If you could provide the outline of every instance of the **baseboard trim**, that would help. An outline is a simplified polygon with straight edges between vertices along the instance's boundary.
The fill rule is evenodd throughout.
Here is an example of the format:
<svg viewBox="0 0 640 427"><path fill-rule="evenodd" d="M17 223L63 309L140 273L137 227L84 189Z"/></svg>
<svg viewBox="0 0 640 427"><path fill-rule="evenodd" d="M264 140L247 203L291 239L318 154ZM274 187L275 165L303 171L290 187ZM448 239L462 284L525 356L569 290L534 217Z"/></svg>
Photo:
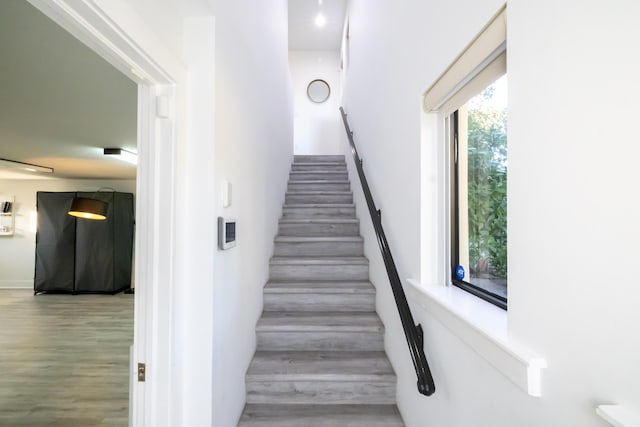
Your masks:
<svg viewBox="0 0 640 427"><path fill-rule="evenodd" d="M33 279L29 280L0 280L0 289L33 289Z"/></svg>

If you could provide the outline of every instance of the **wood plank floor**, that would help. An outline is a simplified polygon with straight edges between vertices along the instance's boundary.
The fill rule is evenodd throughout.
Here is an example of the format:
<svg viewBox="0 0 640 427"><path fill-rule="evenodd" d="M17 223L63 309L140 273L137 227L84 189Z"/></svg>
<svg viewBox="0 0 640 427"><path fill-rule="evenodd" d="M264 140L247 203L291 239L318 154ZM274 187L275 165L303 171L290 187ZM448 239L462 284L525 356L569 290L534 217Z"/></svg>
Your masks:
<svg viewBox="0 0 640 427"><path fill-rule="evenodd" d="M62 426L66 427L85 426L128 426L128 391L129 349L133 339L133 295L33 295L32 290L0 290L0 426L19 427Z"/></svg>

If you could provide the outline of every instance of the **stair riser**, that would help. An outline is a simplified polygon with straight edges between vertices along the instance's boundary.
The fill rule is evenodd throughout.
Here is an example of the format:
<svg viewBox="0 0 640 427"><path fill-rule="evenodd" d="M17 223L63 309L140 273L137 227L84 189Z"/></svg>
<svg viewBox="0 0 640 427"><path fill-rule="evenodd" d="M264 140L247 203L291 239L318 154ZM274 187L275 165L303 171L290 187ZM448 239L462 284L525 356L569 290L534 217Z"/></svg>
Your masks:
<svg viewBox="0 0 640 427"><path fill-rule="evenodd" d="M247 385L247 403L284 404L290 403L301 404L395 404L395 398L396 388L395 383L387 382L358 382L336 381L254 381L248 380Z"/></svg>
<svg viewBox="0 0 640 427"><path fill-rule="evenodd" d="M384 351L383 334L380 332L364 332L360 331L350 332L263 332L259 331L257 334L257 348L262 351L373 351Z"/></svg>
<svg viewBox="0 0 640 427"><path fill-rule="evenodd" d="M321 204L323 203L328 204L349 204L353 203L353 196L351 193L345 194L300 194L288 193L285 197L285 204Z"/></svg>
<svg viewBox="0 0 640 427"><path fill-rule="evenodd" d="M353 265L272 265L270 269L270 278L273 280L325 280L329 281L336 280L368 280L368 265L363 265L359 264Z"/></svg>
<svg viewBox="0 0 640 427"><path fill-rule="evenodd" d="M290 181L298 181L321 180L339 180L344 181L348 179L347 172L314 172L310 171L308 172L291 172L289 177Z"/></svg>
<svg viewBox="0 0 640 427"><path fill-rule="evenodd" d="M310 208L300 207L284 207L283 209L283 218L291 219L298 218L306 218L311 219L316 218L320 219L337 217L340 218L355 218L355 207L314 207Z"/></svg>
<svg viewBox="0 0 640 427"><path fill-rule="evenodd" d="M359 233L359 222L337 223L321 223L281 223L279 226L279 235L284 236L357 236Z"/></svg>
<svg viewBox="0 0 640 427"><path fill-rule="evenodd" d="M312 171L332 171L346 173L347 169L345 164L312 164L314 163L308 164L297 164L293 163L291 171L303 171L307 172Z"/></svg>
<svg viewBox="0 0 640 427"><path fill-rule="evenodd" d="M299 427L303 426L324 427L405 427L400 416L392 417L376 418L375 415L355 416L349 416L343 417L331 414L326 415L328 416L305 417L282 417L253 420L241 420L237 427Z"/></svg>
<svg viewBox="0 0 640 427"><path fill-rule="evenodd" d="M303 426L312 427L404 427L401 417L395 406L389 405L325 405L248 405L237 427L299 427Z"/></svg>
<svg viewBox="0 0 640 427"><path fill-rule="evenodd" d="M264 311L294 311L317 312L329 311L340 312L371 312L375 310L375 294L351 294L337 293L333 294L317 293L307 293L303 294L297 293L268 294L264 294Z"/></svg>
<svg viewBox="0 0 640 427"><path fill-rule="evenodd" d="M290 181L288 185L288 191L350 191L350 187L349 183L333 183L329 182L315 183L305 183L305 184L293 182Z"/></svg>
<svg viewBox="0 0 640 427"><path fill-rule="evenodd" d="M307 417L298 417L294 418L280 417L273 419L241 420L237 427L299 427L303 426L324 427L334 427L338 426L345 427L405 427L399 415L395 417L375 418L375 416L352 416L344 417L328 415L332 418L327 419L327 416Z"/></svg>
<svg viewBox="0 0 640 427"><path fill-rule="evenodd" d="M364 256L363 241L357 241L355 242L275 242L274 256Z"/></svg>
<svg viewBox="0 0 640 427"><path fill-rule="evenodd" d="M294 158L294 164L302 163L306 163L329 162L335 163L336 162L345 162L345 158L344 155L295 155Z"/></svg>
<svg viewBox="0 0 640 427"><path fill-rule="evenodd" d="M393 412L387 410L383 414L373 405L318 405L314 406L300 405L248 405L237 427L299 427L303 426L312 427L405 427L400 414L395 407ZM356 410L350 408L363 408ZM274 412L271 408L277 408ZM323 409L314 409L319 407Z"/></svg>

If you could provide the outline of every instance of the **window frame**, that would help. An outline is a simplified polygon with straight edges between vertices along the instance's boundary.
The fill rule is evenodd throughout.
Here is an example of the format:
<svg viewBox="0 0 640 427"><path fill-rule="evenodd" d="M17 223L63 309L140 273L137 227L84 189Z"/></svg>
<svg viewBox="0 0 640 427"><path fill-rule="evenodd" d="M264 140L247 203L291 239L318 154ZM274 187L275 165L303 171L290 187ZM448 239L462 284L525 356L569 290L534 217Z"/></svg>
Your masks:
<svg viewBox="0 0 640 427"><path fill-rule="evenodd" d="M422 252L437 257L432 261L425 259L421 261L421 274L428 283L434 280L447 287L455 286L497 307L506 309L506 302L502 296L494 294L468 282L458 280L452 267L452 252L454 244L451 237L451 231L454 226L454 211L451 198L451 187L453 178L451 164L453 153L451 149L452 134L450 130L452 125L451 114L465 105L468 101L501 76L506 73L507 63L507 7L505 3L499 10L423 94L423 134L422 139L425 146L432 146L436 161L431 160L423 155L422 160L424 166L429 162L437 172L437 180L433 189L428 189L430 176L426 175L422 178L426 189L422 197L428 197L438 206L437 227L429 215L423 216L423 227L421 248ZM426 206L426 199L421 205ZM431 230L431 235L425 230ZM432 240L435 232L436 239Z"/></svg>
<svg viewBox="0 0 640 427"><path fill-rule="evenodd" d="M449 170L450 179L449 192L450 213L449 234L450 243L449 266L451 284L460 288L480 298L505 310L507 310L508 299L471 283L467 281L458 279L456 273L457 267L460 263L459 255L460 251L459 178L459 108L446 117L446 123L445 128L449 135L448 142L448 148L450 153Z"/></svg>

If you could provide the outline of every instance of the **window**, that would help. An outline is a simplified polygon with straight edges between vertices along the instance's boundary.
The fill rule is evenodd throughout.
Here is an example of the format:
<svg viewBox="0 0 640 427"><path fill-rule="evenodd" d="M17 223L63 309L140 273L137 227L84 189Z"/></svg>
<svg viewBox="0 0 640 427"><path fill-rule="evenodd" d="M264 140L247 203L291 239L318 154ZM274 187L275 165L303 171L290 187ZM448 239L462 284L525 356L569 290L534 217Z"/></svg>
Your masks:
<svg viewBox="0 0 640 427"><path fill-rule="evenodd" d="M459 287L502 308L507 309L507 96L506 7L503 7L470 43L425 93L423 98L424 110L430 118L424 120L431 129L437 129L436 134L426 134L427 141L436 140L434 156L446 166L439 169L439 182L437 203L442 207L441 229L445 234L437 236L445 247L432 251L446 254L446 258L438 261L438 278L446 277L448 283Z"/></svg>
<svg viewBox="0 0 640 427"><path fill-rule="evenodd" d="M450 167L451 235L451 279L452 283L486 300L506 309L507 297L507 108L507 76L504 75L481 91L451 114L449 118L451 161Z"/></svg>

